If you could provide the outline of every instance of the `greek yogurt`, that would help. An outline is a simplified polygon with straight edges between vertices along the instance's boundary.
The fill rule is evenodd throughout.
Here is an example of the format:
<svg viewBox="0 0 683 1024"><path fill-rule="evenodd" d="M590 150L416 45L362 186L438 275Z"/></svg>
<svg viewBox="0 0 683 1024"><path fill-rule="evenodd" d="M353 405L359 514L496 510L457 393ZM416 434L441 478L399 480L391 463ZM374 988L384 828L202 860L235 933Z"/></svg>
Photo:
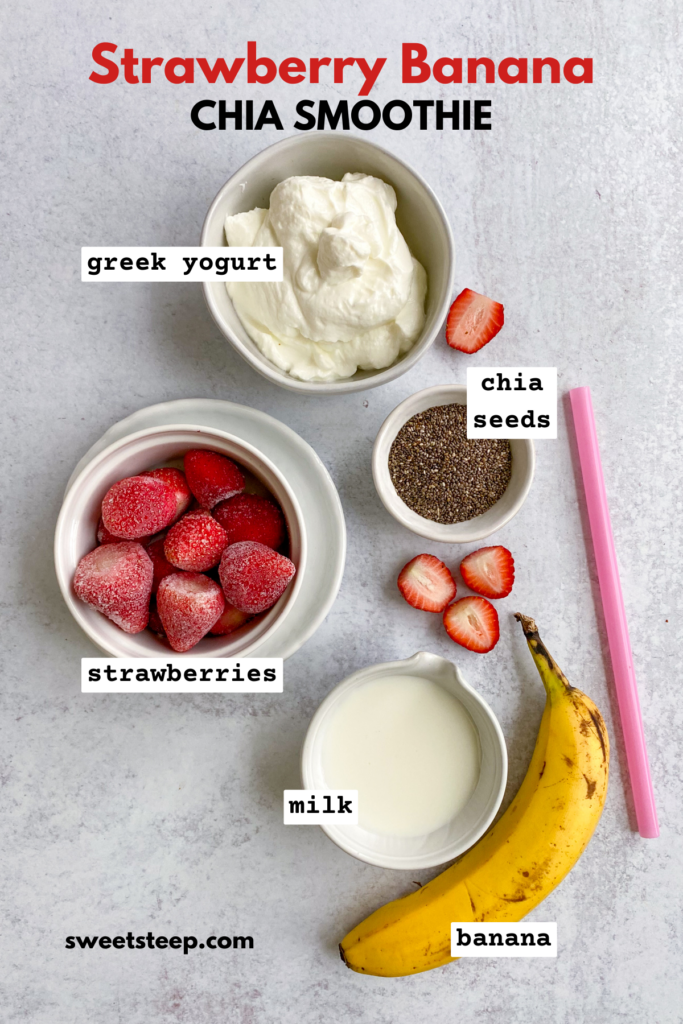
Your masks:
<svg viewBox="0 0 683 1024"><path fill-rule="evenodd" d="M236 311L247 332L268 360L293 376L306 381L333 381L351 376L358 370L384 369L412 347L422 331L427 280L425 270L413 256L395 222L396 196L392 187L374 176L347 172L341 181L311 176L290 177L277 185L271 194L269 209L258 208L225 218L225 233L228 246L282 246L284 269L282 282L232 282L225 284Z"/></svg>

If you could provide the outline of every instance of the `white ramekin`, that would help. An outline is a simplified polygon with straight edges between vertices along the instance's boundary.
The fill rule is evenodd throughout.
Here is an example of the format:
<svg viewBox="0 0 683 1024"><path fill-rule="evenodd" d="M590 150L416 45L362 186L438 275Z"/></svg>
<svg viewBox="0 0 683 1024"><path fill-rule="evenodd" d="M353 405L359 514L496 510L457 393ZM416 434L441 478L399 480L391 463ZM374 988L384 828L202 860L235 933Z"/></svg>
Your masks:
<svg viewBox="0 0 683 1024"><path fill-rule="evenodd" d="M250 160L223 185L211 205L202 228L201 245L225 246L224 225L226 216L258 207L267 208L272 189L286 178L296 175L314 175L339 180L347 172L364 172L380 178L392 186L397 194L397 222L413 254L427 272L426 322L421 335L411 349L394 364L383 370L359 371L353 377L333 382L305 382L293 377L270 362L248 335L236 313L224 283L204 283L204 292L211 314L224 336L251 366L269 380L292 391L315 395L356 392L392 381L410 369L431 346L445 318L453 290L454 268L454 245L451 230L443 207L429 186L413 168L384 149L355 136L315 133L285 139L265 149Z"/></svg>
<svg viewBox="0 0 683 1024"><path fill-rule="evenodd" d="M502 730L491 708L464 680L455 664L434 654L420 652L406 660L374 665L355 673L336 686L321 704L310 723L302 751L301 768L304 789L328 789L322 767L327 728L341 701L352 691L371 681L399 675L418 676L432 680L459 699L472 718L479 738L481 761L479 778L473 794L463 810L438 831L416 837L396 837L377 834L335 817L334 823L321 825L327 836L346 852L363 861L381 867L408 870L437 866L459 856L478 841L493 821L504 795L507 777L507 752Z"/></svg>
<svg viewBox="0 0 683 1024"><path fill-rule="evenodd" d="M467 389L465 385L441 385L420 391L406 399L391 412L382 425L375 440L372 458L372 471L376 490L384 506L397 521L418 535L433 541L452 543L469 543L486 538L501 528L519 511L530 489L534 474L535 456L533 441L526 439L511 439L512 469L510 482L504 494L488 511L470 520L455 524L441 524L424 518L409 508L398 495L391 479L388 466L389 453L393 442L403 425L415 415L435 406L454 404L467 405Z"/></svg>
<svg viewBox="0 0 683 1024"><path fill-rule="evenodd" d="M290 539L290 556L297 567L297 574L277 603L268 611L232 634L225 636L207 636L184 655L173 652L175 657L223 657L246 656L280 625L292 606L301 585L306 557L306 537L301 512L296 498L283 476L271 461L244 440L219 430L183 425L170 425L138 431L109 446L87 464L71 483L65 496L56 527L54 551L56 571L61 591L73 616L96 646L109 655L117 657L162 657L172 652L157 635L148 630L135 634L127 634L103 615L77 598L73 590L73 575L80 559L96 546L96 532L103 496L116 481L181 457L186 451L196 448L209 449L231 457L257 477L279 502L286 520Z"/></svg>

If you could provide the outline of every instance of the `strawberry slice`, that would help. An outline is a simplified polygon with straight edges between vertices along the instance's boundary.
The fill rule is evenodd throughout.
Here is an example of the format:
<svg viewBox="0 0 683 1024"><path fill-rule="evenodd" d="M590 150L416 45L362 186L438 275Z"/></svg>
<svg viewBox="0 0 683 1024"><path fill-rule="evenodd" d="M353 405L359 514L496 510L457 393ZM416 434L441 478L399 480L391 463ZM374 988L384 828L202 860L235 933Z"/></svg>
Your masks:
<svg viewBox="0 0 683 1024"><path fill-rule="evenodd" d="M457 297L450 308L446 328L446 339L450 347L469 354L476 352L489 342L500 330L504 323L504 309L503 305L466 287Z"/></svg>
<svg viewBox="0 0 683 1024"><path fill-rule="evenodd" d="M456 584L450 572L443 562L429 554L420 554L404 566L398 577L398 588L405 600L412 606L418 609L437 613L443 611L456 594Z"/></svg>
<svg viewBox="0 0 683 1024"><path fill-rule="evenodd" d="M515 577L514 568L514 560L509 550L500 545L479 549L467 555L460 565L460 571L467 586L472 590L489 598L497 599L508 596L511 592Z"/></svg>
<svg viewBox="0 0 683 1024"><path fill-rule="evenodd" d="M495 608L484 597L467 596L451 604L444 613L444 624L449 637L454 641L469 650L478 653L485 653L493 649L498 641L500 633L498 616Z"/></svg>

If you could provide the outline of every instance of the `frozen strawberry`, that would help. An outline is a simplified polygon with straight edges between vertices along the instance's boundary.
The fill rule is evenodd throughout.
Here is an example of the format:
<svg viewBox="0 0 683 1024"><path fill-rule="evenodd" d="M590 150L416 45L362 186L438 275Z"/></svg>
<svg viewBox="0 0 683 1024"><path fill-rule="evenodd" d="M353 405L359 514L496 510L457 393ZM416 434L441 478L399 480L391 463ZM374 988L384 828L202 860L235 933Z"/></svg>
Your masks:
<svg viewBox="0 0 683 1024"><path fill-rule="evenodd" d="M167 637L157 609L155 600L153 598L150 606L148 627L151 631L164 638Z"/></svg>
<svg viewBox="0 0 683 1024"><path fill-rule="evenodd" d="M176 511L176 498L173 489L165 482L152 477L139 475L123 479L112 486L106 494L102 503L102 519L105 528L116 537L128 540L136 540L156 533L168 526L174 520Z"/></svg>
<svg viewBox="0 0 683 1024"><path fill-rule="evenodd" d="M262 543L274 549L280 548L287 536L285 520L280 508L273 502L261 496L242 493L218 504L213 510L214 517L227 532L229 544L250 540Z"/></svg>
<svg viewBox="0 0 683 1024"><path fill-rule="evenodd" d="M503 305L485 296L466 288L457 296L449 311L446 328L446 340L451 347L466 353L474 353L488 343L500 330L504 323L504 309Z"/></svg>
<svg viewBox="0 0 683 1024"><path fill-rule="evenodd" d="M182 653L194 647L209 631L223 612L225 601L220 586L214 581L199 573L179 573L166 577L161 581L157 595L157 609L168 640L173 650Z"/></svg>
<svg viewBox="0 0 683 1024"><path fill-rule="evenodd" d="M202 572L217 565L228 542L226 532L206 509L185 514L169 531L164 541L164 555L171 564L183 570L195 572Z"/></svg>
<svg viewBox="0 0 683 1024"><path fill-rule="evenodd" d="M119 543L122 539L115 536L108 531L105 527L101 516L100 517L96 533L97 540L98 544ZM153 535L137 538L135 539L146 548L152 540Z"/></svg>
<svg viewBox="0 0 683 1024"><path fill-rule="evenodd" d="M235 631L249 621L251 617L248 613L243 612L226 603L226 606L221 616L213 626L209 632L213 635L227 635Z"/></svg>
<svg viewBox="0 0 683 1024"><path fill-rule="evenodd" d="M467 596L451 604L444 613L444 624L449 637L457 643L469 650L478 653L486 653L494 648L499 638L499 622L496 610L484 597Z"/></svg>
<svg viewBox="0 0 683 1024"><path fill-rule="evenodd" d="M108 531L105 527L101 516L100 517L96 533L97 540L98 544L120 543L121 538L115 536ZM136 540L146 548L152 540L152 535L141 537Z"/></svg>
<svg viewBox="0 0 683 1024"><path fill-rule="evenodd" d="M203 508L211 509L218 503L244 490L244 478L237 465L228 458L217 453L205 450L192 450L185 453L184 462L186 478L190 489Z"/></svg>
<svg viewBox="0 0 683 1024"><path fill-rule="evenodd" d="M97 541L99 545L114 543L118 543L121 539L112 535L105 527L101 515L97 527L96 535Z"/></svg>
<svg viewBox="0 0 683 1024"><path fill-rule="evenodd" d="M509 550L499 545L479 549L469 554L460 564L460 571L466 584L469 588L486 597L496 599L508 596L511 592L515 576L514 569L514 560Z"/></svg>
<svg viewBox="0 0 683 1024"><path fill-rule="evenodd" d="M133 634L143 631L147 625L153 574L152 561L140 543L127 541L100 545L81 559L74 575L73 585L76 597L95 608L127 633Z"/></svg>
<svg viewBox="0 0 683 1024"><path fill-rule="evenodd" d="M227 547L222 556L219 572L222 586L227 601L241 611L251 614L257 614L271 607L281 596L296 572L296 567L291 560L263 544L253 541L242 541Z"/></svg>
<svg viewBox="0 0 683 1024"><path fill-rule="evenodd" d="M153 582L152 593L156 593L160 582L165 576L177 573L177 568L166 559L164 552L164 539L161 538L151 543L147 548L147 552L153 563Z"/></svg>
<svg viewBox="0 0 683 1024"><path fill-rule="evenodd" d="M184 473L177 469L172 467L167 467L143 472L142 476L149 476L161 480L169 485L173 489L176 499L176 520L190 508L193 498L186 480Z"/></svg>
<svg viewBox="0 0 683 1024"><path fill-rule="evenodd" d="M456 584L450 572L443 562L430 554L420 554L405 565L398 576L398 588L405 600L415 608L431 612L442 612L456 594Z"/></svg>

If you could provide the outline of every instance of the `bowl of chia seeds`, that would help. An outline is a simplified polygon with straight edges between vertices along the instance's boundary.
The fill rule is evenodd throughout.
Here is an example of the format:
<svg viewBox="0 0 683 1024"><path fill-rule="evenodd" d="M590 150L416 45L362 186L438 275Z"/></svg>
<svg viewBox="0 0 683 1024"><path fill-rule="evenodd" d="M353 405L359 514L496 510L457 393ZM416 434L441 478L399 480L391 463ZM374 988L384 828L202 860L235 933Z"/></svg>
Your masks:
<svg viewBox="0 0 683 1024"><path fill-rule="evenodd" d="M431 540L452 543L468 543L488 537L508 522L520 509L529 491L534 474L535 456L533 442L527 439L468 439L466 418L467 390L465 385L442 385L420 391L397 406L384 422L374 444L372 465L375 487L385 507L400 523L419 535Z"/></svg>

